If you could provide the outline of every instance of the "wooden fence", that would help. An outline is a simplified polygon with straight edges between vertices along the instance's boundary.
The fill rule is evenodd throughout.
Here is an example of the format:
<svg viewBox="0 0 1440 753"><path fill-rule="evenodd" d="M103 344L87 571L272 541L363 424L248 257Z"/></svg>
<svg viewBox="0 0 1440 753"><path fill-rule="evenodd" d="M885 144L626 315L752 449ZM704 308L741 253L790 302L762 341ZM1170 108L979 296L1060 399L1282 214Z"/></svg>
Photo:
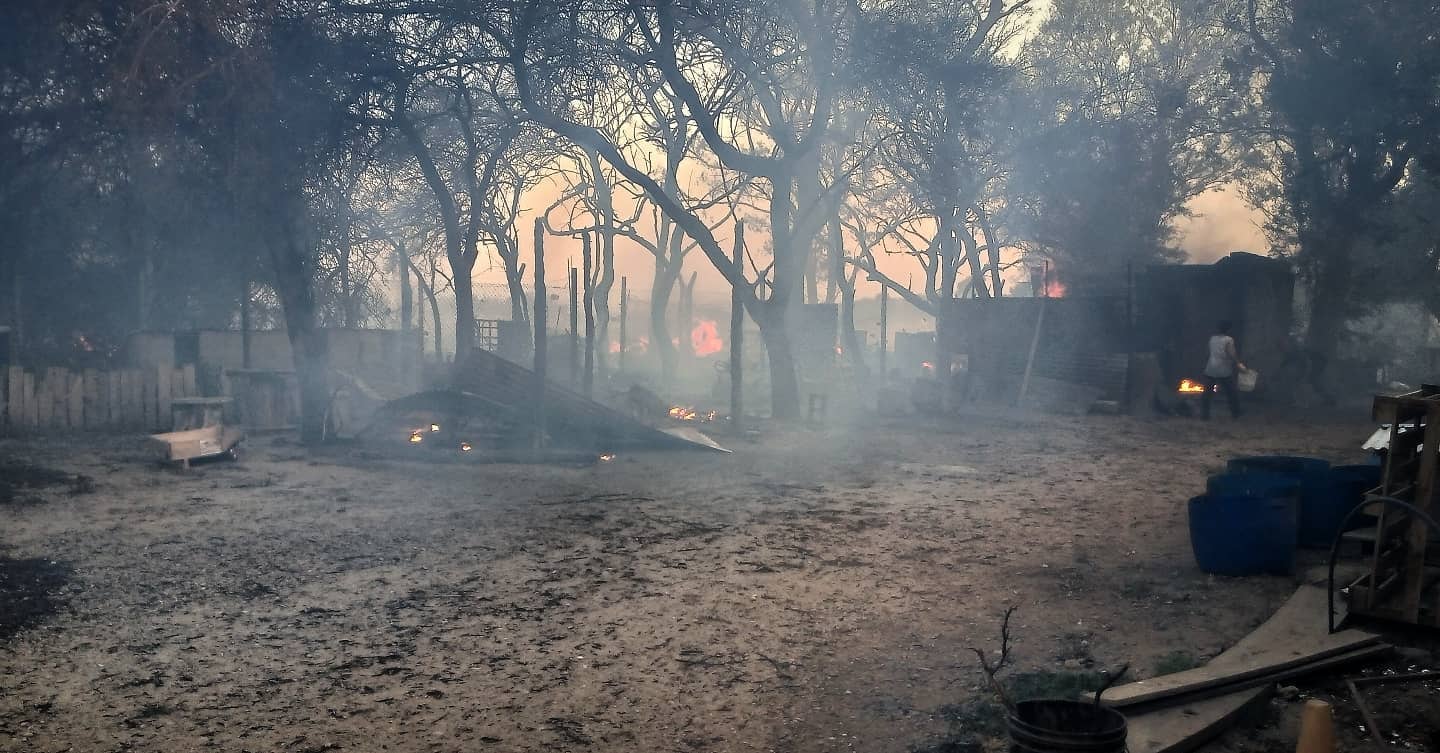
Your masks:
<svg viewBox="0 0 1440 753"><path fill-rule="evenodd" d="M171 424L171 403L176 398L199 396L194 367L131 369L103 371L89 369L78 371L56 368L27 370L22 367L12 366L3 370L3 378L0 382L0 427L11 433L40 430L169 431Z"/></svg>

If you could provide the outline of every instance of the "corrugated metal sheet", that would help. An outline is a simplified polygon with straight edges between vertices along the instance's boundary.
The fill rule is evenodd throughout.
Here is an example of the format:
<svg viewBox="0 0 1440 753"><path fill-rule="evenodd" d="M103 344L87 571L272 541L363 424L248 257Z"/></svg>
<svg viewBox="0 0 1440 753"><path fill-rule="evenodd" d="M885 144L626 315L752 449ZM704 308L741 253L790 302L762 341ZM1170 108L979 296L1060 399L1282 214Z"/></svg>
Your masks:
<svg viewBox="0 0 1440 753"><path fill-rule="evenodd" d="M687 448L722 449L712 441L704 442L665 432L640 422L621 412L547 382L545 394L545 432L567 445L581 445L603 450L630 448ZM523 420L533 412L533 389L537 376L533 371L486 351L476 349L456 370L453 381L455 388L507 407L514 416Z"/></svg>

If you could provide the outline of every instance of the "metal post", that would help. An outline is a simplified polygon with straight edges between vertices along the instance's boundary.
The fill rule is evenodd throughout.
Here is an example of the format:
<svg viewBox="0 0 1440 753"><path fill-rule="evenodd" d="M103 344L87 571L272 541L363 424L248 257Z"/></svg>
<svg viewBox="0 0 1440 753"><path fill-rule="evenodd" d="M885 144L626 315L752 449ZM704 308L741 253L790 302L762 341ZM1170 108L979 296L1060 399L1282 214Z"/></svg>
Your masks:
<svg viewBox="0 0 1440 753"><path fill-rule="evenodd" d="M731 428L737 435L743 431L743 328L744 318L743 301L740 284L732 284L730 342L730 361L729 365L731 388L730 402ZM736 221L732 259L737 275L743 278L744 221Z"/></svg>
<svg viewBox="0 0 1440 753"><path fill-rule="evenodd" d="M543 244L544 232L543 218L536 218L534 226L534 330L535 349L533 367L535 374L535 383L533 387L534 432L533 443L534 449L538 450L544 445L546 375L547 357L546 332L547 312L547 293L545 287L544 254Z"/></svg>

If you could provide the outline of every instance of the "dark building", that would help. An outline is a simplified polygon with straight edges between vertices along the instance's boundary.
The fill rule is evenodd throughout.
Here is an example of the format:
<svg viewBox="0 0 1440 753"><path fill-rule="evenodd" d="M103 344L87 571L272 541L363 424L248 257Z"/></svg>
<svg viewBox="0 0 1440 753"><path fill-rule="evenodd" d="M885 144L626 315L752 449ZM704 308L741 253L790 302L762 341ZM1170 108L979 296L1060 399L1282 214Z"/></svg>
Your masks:
<svg viewBox="0 0 1440 753"><path fill-rule="evenodd" d="M1242 361L1262 374L1279 374L1286 352L1293 322L1294 275L1288 262L1237 251L1211 265L1155 265L1144 270L1136 279L1135 294L1136 313L1133 351L1156 353L1163 375L1168 381L1199 377L1208 357L1208 340L1221 320L1231 321Z"/></svg>
<svg viewBox="0 0 1440 753"><path fill-rule="evenodd" d="M1208 357L1208 340L1221 320L1231 321L1243 361L1263 374L1278 374L1285 356L1292 320L1294 276L1287 262L1238 252L1210 265L1155 265L1136 273L1129 295L958 299L951 302L940 319L939 338L944 350L958 355L984 388L973 396L1012 397L1029 363L1032 376L1084 386L1109 399L1149 399L1127 394L1127 376L1137 355L1160 368L1158 388L1173 390L1182 378L1198 378Z"/></svg>

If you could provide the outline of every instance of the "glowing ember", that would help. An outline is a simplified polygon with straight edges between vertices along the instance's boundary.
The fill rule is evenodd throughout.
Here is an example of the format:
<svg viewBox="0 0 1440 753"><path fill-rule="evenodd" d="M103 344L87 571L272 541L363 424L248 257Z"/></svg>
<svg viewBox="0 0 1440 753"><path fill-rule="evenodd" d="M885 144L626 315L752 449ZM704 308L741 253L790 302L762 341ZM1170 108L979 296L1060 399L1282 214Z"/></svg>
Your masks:
<svg viewBox="0 0 1440 753"><path fill-rule="evenodd" d="M602 462L607 462L615 460L616 455L612 453L606 453L599 456L599 460Z"/></svg>
<svg viewBox="0 0 1440 753"><path fill-rule="evenodd" d="M1052 278L1047 283L1045 289L1045 296L1055 298L1061 298L1065 297L1067 288L1062 282L1057 279Z"/></svg>
<svg viewBox="0 0 1440 753"><path fill-rule="evenodd" d="M431 423L429 429L430 432L439 432L441 428L439 424L435 423Z"/></svg>
<svg viewBox="0 0 1440 753"><path fill-rule="evenodd" d="M468 442L462 442L460 445L460 450L463 452L469 452L473 449L472 445Z"/></svg>
<svg viewBox="0 0 1440 753"><path fill-rule="evenodd" d="M934 372L934 363L927 361L921 362L921 369L926 372Z"/></svg>
<svg viewBox="0 0 1440 753"><path fill-rule="evenodd" d="M696 356L702 357L712 355L721 351L724 346L724 342L719 336L716 322L709 320L701 320L691 332L691 343Z"/></svg>
<svg viewBox="0 0 1440 753"><path fill-rule="evenodd" d="M423 433L418 430L412 432L409 438L409 442L415 444L421 443L423 440Z"/></svg>

